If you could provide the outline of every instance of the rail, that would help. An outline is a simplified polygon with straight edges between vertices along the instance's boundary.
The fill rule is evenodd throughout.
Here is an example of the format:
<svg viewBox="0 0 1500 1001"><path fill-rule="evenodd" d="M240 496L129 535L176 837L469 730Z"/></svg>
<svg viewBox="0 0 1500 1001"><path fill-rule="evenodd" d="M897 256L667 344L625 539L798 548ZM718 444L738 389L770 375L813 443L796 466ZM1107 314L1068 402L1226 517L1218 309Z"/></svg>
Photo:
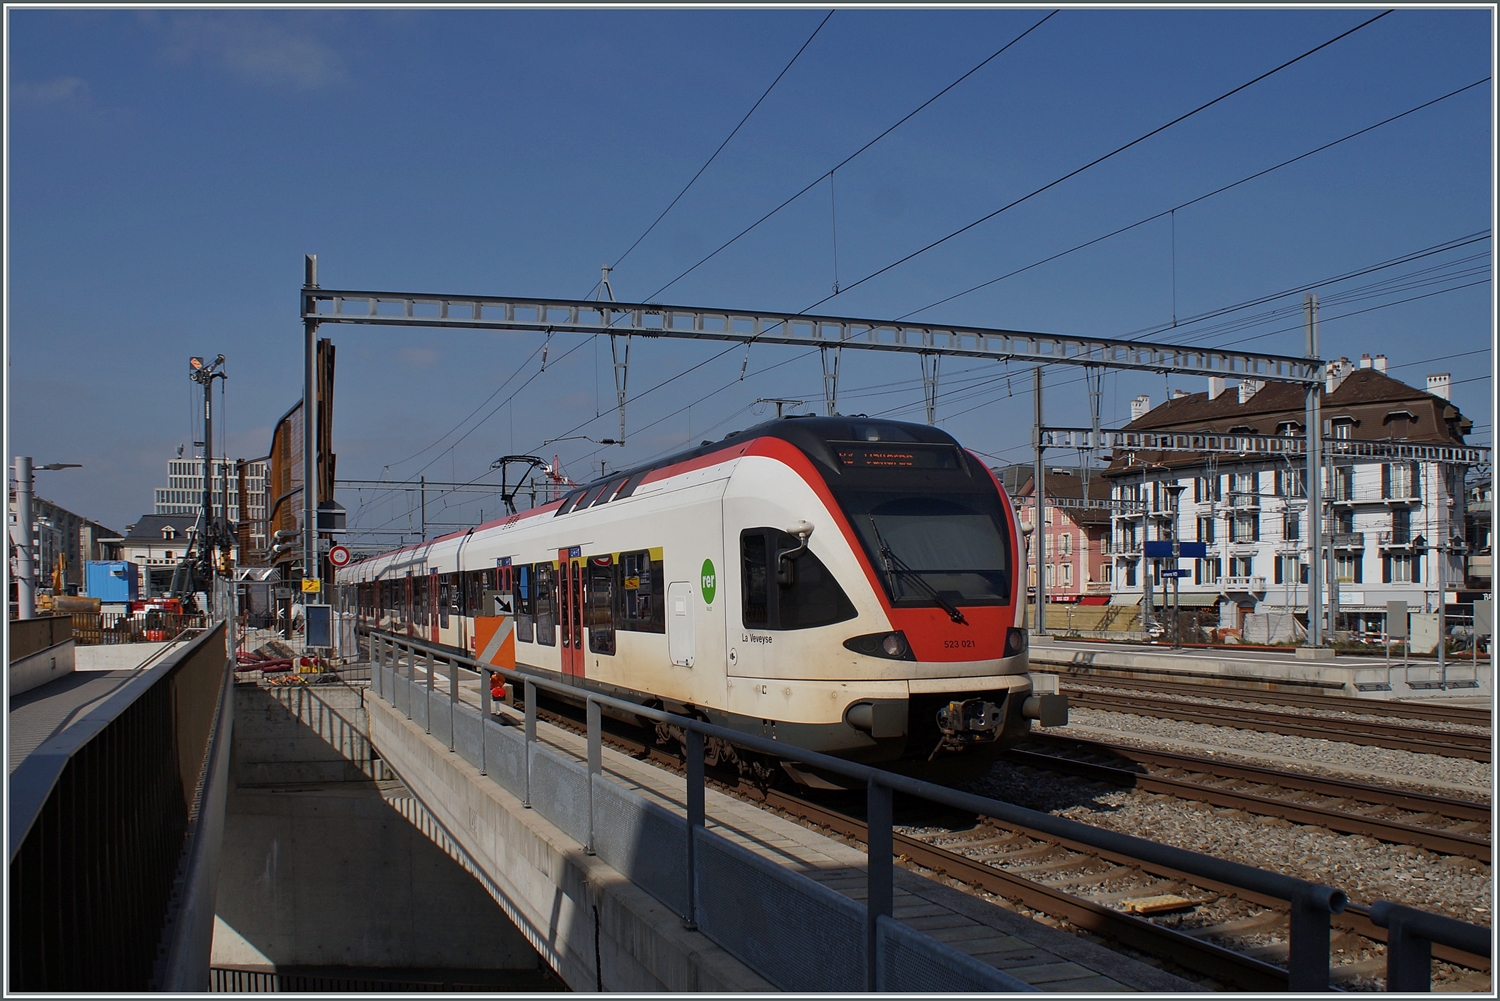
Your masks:
<svg viewBox="0 0 1500 1001"><path fill-rule="evenodd" d="M229 754L225 745L232 723L232 673L228 669L222 622L152 668L131 675L89 711L32 752L16 768L9 780L9 991L97 993L105 991L202 990L207 986L216 879Z"/></svg>
<svg viewBox="0 0 1500 1001"><path fill-rule="evenodd" d="M532 805L532 763L536 757L536 694L539 690L586 702L588 787L586 851L595 852L597 837L594 780L601 772L601 708L610 707L646 720L680 727L686 736L686 798L689 833L686 843L682 917L686 927L698 928L699 842L704 825L704 742L708 737L855 780L866 785L868 835L867 896L864 912L866 990L883 987L883 945L893 933L893 796L896 792L1077 842L1098 850L1122 854L1287 901L1290 908L1288 986L1293 992L1329 990L1331 916L1344 910L1348 897L1339 889L1111 831L814 752L789 747L784 743L584 690L519 671L485 665L445 647L371 629L369 635L377 694L386 699L385 669L407 685L409 719L414 705L415 669L419 655L425 659L429 733L435 716L430 708L437 660L449 664L448 734L451 751L457 739L453 721L459 707L457 666L503 675L524 692L524 805ZM479 719L489 720L491 712L489 687L481 683ZM482 773L488 741L479 740ZM400 674L402 652L408 665L405 680ZM394 688L388 701L395 706Z"/></svg>

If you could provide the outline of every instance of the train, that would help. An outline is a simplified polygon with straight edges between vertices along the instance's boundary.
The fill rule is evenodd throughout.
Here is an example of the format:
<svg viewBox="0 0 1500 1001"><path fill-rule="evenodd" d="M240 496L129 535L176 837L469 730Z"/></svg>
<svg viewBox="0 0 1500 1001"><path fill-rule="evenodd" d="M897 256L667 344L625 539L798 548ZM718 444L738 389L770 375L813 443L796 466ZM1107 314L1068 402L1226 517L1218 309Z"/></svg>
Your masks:
<svg viewBox="0 0 1500 1001"><path fill-rule="evenodd" d="M458 532L358 561L337 571L336 583L351 586L359 624L476 654L475 614L513 614L518 669L596 692L859 762L927 773L954 760L976 773L1028 733L1033 722L1054 726L1066 721L1066 699L1034 683L1029 669L1020 524L1008 495L989 468L947 433L932 426L858 417L787 416L579 486L556 500ZM830 783L814 769L784 764L794 781L817 787ZM710 741L709 765L738 757L732 745Z"/></svg>

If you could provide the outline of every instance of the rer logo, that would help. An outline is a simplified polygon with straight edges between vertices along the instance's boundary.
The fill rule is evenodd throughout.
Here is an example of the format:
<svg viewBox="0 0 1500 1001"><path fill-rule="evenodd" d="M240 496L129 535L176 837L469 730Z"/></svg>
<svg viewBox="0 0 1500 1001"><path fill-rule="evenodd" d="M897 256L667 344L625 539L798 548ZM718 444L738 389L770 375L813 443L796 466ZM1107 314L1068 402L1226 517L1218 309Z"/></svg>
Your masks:
<svg viewBox="0 0 1500 1001"><path fill-rule="evenodd" d="M701 589L706 604L712 605L716 592L716 573L714 565L710 559L705 559L701 571Z"/></svg>

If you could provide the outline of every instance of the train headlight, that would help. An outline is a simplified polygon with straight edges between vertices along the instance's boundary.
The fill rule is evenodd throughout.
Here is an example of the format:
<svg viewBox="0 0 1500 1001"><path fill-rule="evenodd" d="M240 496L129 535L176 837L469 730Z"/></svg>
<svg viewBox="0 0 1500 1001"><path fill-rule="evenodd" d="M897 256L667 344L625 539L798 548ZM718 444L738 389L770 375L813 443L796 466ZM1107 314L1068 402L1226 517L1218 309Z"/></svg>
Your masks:
<svg viewBox="0 0 1500 1001"><path fill-rule="evenodd" d="M843 645L850 650L864 655L891 659L912 661L916 659L912 653L908 642L901 631L861 635L846 640Z"/></svg>
<svg viewBox="0 0 1500 1001"><path fill-rule="evenodd" d="M1028 642L1026 630L1018 628L1009 628L1007 632L1005 651L1005 656L1009 657L1018 655L1025 652L1028 647Z"/></svg>

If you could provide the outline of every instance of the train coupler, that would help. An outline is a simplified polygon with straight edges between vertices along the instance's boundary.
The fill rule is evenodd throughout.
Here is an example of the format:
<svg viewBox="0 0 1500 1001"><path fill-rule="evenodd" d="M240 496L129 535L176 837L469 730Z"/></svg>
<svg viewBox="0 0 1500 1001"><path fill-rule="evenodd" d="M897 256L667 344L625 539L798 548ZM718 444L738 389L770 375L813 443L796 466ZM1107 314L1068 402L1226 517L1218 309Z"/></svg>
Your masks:
<svg viewBox="0 0 1500 1001"><path fill-rule="evenodd" d="M942 751L960 751L971 744L992 742L999 738L1004 719L1003 708L983 699L971 699L962 701L953 701L937 711L936 720L938 728L942 735L928 760L932 760Z"/></svg>

